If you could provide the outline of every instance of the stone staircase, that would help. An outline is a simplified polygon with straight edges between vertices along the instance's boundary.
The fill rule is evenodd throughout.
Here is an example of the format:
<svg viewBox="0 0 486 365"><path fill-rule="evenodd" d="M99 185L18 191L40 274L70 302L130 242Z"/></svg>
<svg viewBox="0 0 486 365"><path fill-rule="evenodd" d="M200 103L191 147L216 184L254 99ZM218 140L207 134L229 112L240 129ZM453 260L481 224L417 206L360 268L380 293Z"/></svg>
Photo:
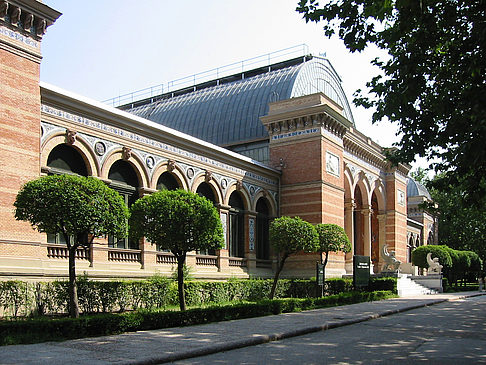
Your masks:
<svg viewBox="0 0 486 365"><path fill-rule="evenodd" d="M399 274L397 282L397 289L399 297L405 297L417 295L424 295L437 294L438 291L426 287L412 280L409 275L405 274Z"/></svg>

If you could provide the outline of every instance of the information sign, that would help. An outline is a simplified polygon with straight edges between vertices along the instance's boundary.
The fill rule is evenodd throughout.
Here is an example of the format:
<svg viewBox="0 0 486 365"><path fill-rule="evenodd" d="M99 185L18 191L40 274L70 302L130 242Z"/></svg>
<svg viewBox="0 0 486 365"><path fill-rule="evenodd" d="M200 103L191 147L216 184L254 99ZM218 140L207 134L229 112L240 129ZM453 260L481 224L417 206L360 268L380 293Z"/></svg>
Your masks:
<svg viewBox="0 0 486 365"><path fill-rule="evenodd" d="M365 287L369 285L370 271L370 256L362 256L354 255L353 258L353 283L355 288Z"/></svg>

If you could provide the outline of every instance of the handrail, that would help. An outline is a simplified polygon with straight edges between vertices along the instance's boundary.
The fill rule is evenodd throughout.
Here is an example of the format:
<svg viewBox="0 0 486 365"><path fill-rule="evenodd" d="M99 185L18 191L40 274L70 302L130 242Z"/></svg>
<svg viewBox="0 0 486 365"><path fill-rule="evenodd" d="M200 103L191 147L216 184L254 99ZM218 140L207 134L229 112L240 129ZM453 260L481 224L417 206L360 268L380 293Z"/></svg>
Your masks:
<svg viewBox="0 0 486 365"><path fill-rule="evenodd" d="M212 81L227 76L234 74L242 73L260 67L268 66L275 63L287 60L293 57L305 56L309 54L309 47L305 44L300 44L294 46L272 52L233 63L170 81L165 84L160 84L117 96L103 101L104 103L114 107L157 96L186 88L193 87L204 82Z"/></svg>

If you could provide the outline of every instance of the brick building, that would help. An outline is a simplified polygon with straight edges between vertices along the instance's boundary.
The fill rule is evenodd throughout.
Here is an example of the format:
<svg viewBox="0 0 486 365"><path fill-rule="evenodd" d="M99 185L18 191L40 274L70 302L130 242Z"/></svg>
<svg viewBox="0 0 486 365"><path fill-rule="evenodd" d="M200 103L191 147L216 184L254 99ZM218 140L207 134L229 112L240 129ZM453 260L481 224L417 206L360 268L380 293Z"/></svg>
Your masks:
<svg viewBox="0 0 486 365"><path fill-rule="evenodd" d="M380 272L383 262L380 252L385 242L400 261L407 262L410 237L425 237L424 228L429 223L407 220L407 166L392 167L385 161L382 148L355 128L353 117L337 74L327 59L305 55L268 64L155 95L115 108L46 84L39 84L40 45L46 28L55 22L60 13L35 0L0 0L0 209L0 277L40 279L67 276L67 251L59 236L37 233L27 223L14 220L12 205L19 190L25 182L46 174L69 173L97 177L124 196L128 204L145 194L161 189L183 188L204 195L213 202L219 211L225 234L225 248L215 252L193 252L186 259L196 278L267 277L274 275L275 261L268 240L268 228L271 218L283 215L298 216L312 223L335 223L343 227L352 243L353 251L348 254L332 254L326 272L329 277L352 273L352 254L371 255L374 273ZM79 250L77 270L96 278L126 277L137 278L170 273L175 263L174 256L148 243L108 238L96 240L90 250ZM290 258L283 276L314 277L314 262L319 259L318 254L301 254Z"/></svg>

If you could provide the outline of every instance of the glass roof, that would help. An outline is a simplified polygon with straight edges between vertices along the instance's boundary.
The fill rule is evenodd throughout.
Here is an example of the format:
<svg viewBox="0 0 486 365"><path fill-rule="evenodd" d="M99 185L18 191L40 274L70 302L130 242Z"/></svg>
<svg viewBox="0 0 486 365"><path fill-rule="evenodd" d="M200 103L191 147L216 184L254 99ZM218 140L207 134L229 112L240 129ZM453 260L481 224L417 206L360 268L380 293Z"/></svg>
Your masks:
<svg viewBox="0 0 486 365"><path fill-rule="evenodd" d="M134 114L220 146L226 146L267 139L268 134L259 118L268 113L268 104L272 102L315 93L322 92L344 108L344 116L354 124L354 120L339 77L327 59L309 56L305 56L272 65L230 76L185 89L125 105L120 108Z"/></svg>

